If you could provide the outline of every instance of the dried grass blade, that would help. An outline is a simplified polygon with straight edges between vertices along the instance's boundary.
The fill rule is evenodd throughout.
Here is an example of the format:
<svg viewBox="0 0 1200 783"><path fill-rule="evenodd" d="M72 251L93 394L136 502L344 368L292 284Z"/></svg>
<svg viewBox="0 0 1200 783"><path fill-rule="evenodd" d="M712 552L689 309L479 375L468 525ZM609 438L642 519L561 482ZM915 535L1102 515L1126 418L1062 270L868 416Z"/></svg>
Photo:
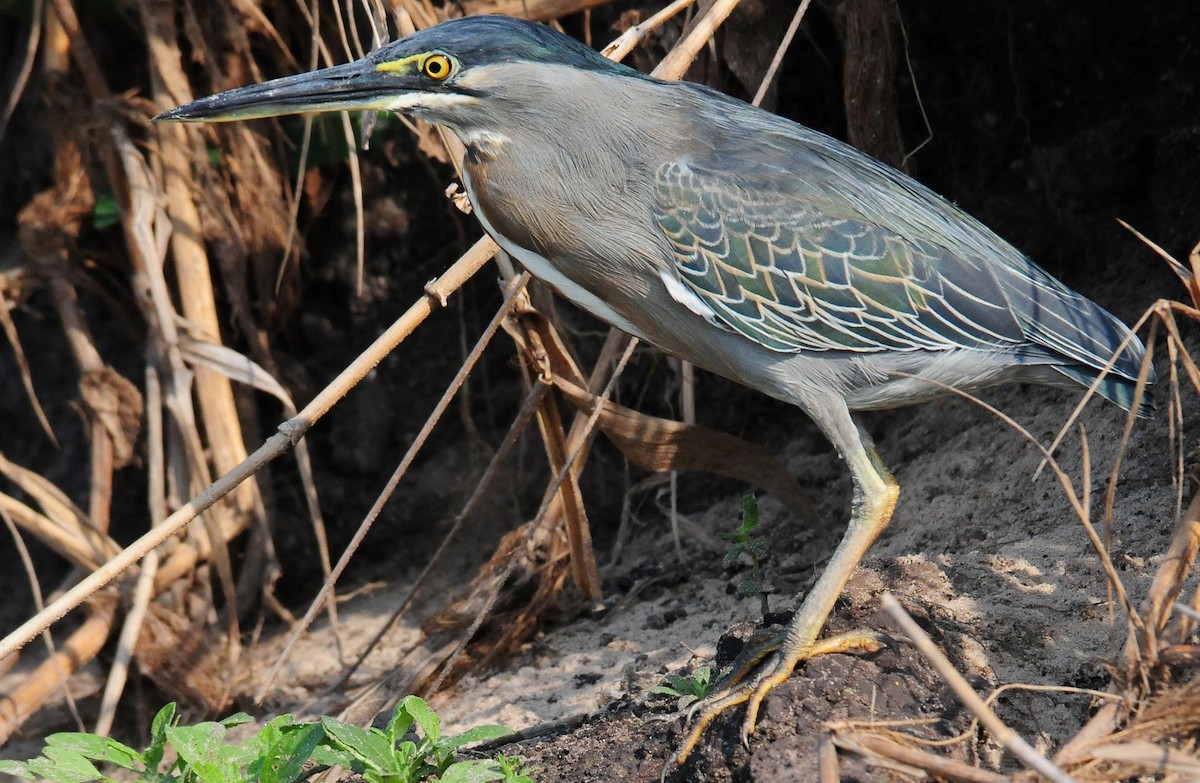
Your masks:
<svg viewBox="0 0 1200 783"><path fill-rule="evenodd" d="M295 407L289 394L279 382L262 367L240 352L220 344L194 339L181 335L179 345L183 358L191 364L205 367L214 371L233 381L249 386L274 396L287 408L294 411Z"/></svg>
<svg viewBox="0 0 1200 783"><path fill-rule="evenodd" d="M1177 749L1146 741L1132 741L1108 743L1093 747L1089 754L1096 759L1132 764L1140 768L1144 773L1159 772L1157 773L1172 772L1187 775L1194 779L1200 776L1200 758L1190 753Z"/></svg>
<svg viewBox="0 0 1200 783"><path fill-rule="evenodd" d="M578 480L578 467L574 465L568 469L566 463L568 453L567 438L557 404L553 397L544 397L537 412L537 421L553 476L565 471L565 478L557 488L560 503L566 518L566 530L571 554L570 563L575 583L584 594L594 602L600 603L602 595L588 520Z"/></svg>
<svg viewBox="0 0 1200 783"><path fill-rule="evenodd" d="M42 428L51 442L58 448L59 444L51 426L37 396L26 355L20 342L19 335L11 315L9 304L5 299L0 299L0 324L10 345L13 349L27 397ZM9 288L6 280L4 285L0 287L5 293ZM0 137L2 137L2 127L0 127Z"/></svg>
<svg viewBox="0 0 1200 783"><path fill-rule="evenodd" d="M877 734L859 732L846 734L838 733L833 736L833 743L838 747L853 751L868 758L875 756L897 762L907 767L920 770L933 778L960 781L964 783L1011 783L1012 779L1004 775L979 768L920 749L905 745Z"/></svg>

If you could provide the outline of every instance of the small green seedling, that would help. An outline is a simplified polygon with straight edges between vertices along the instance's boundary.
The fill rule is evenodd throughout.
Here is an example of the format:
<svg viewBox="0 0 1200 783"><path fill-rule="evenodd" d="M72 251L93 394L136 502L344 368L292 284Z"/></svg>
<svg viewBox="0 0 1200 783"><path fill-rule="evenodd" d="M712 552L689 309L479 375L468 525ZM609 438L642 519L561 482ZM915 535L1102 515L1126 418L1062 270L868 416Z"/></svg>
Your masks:
<svg viewBox="0 0 1200 783"><path fill-rule="evenodd" d="M769 594L775 592L775 588L764 580L763 567L770 553L770 546L766 537L752 535L760 526L760 517L756 499L753 494L747 494L742 501L742 518L740 526L730 533L718 533L718 537L732 544L723 559L723 568L729 568L744 554L750 559L752 571L749 577L741 580L736 587L739 596L759 596L762 614L765 619L769 612Z"/></svg>
<svg viewBox="0 0 1200 783"><path fill-rule="evenodd" d="M690 677L673 674L667 674L667 684L654 686L649 692L671 696L678 699L677 708L681 711L695 702L703 699L711 692L714 681L711 668L706 665L698 667Z"/></svg>

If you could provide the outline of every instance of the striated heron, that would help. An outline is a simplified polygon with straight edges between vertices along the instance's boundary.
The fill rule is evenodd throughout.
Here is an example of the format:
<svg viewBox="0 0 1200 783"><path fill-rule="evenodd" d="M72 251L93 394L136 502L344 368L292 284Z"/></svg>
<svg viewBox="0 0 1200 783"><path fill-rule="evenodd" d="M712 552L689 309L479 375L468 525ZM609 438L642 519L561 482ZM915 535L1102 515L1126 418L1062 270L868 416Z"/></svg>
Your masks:
<svg viewBox="0 0 1200 783"><path fill-rule="evenodd" d="M921 184L835 139L697 84L660 81L607 59L575 40L543 26L496 15L448 21L385 46L357 62L221 93L164 113L155 119L211 122L333 110L390 110L445 126L465 144L464 182L480 222L497 243L535 275L585 311L660 348L806 411L834 445L852 472L855 493L848 531L781 636L699 706L699 716L675 759L682 762L712 718L732 705L749 702L741 733L746 742L762 700L799 662L825 652L874 646L869 632L818 639L831 609L850 575L892 516L900 489L851 412L894 407L931 399L950 388L970 391L1014 380L1068 387L1098 382L1098 394L1129 410L1145 348L1115 317L1059 282L974 219Z"/></svg>

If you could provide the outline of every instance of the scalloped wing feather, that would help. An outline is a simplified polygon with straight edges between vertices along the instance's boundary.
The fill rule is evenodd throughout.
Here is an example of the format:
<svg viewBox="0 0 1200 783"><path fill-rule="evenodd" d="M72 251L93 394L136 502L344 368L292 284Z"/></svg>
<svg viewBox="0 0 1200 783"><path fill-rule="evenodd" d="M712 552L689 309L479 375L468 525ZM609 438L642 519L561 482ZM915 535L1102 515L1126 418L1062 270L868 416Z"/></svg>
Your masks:
<svg viewBox="0 0 1200 783"><path fill-rule="evenodd" d="M792 196L742 190L726 181L676 160L658 169L656 219L671 246L679 279L705 302L725 326L776 352L843 351L855 353L941 351L967 347L1018 348L1026 342L1024 328L1011 311L993 271L970 263L923 239L909 239L865 220L805 207Z"/></svg>

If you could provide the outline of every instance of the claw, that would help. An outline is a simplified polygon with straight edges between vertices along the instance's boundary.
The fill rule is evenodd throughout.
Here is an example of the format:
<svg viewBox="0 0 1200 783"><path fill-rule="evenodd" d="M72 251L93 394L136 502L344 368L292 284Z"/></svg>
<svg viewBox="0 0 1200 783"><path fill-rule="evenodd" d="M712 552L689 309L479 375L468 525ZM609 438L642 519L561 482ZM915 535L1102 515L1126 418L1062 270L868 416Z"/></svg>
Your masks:
<svg viewBox="0 0 1200 783"><path fill-rule="evenodd" d="M893 640L885 634L867 630L855 630L816 641L793 656L785 655L786 641L781 633L769 641L754 645L745 651L718 691L690 706L684 714L686 725L696 718L686 737L664 769L664 778L667 770L683 764L694 749L703 733L718 715L730 708L746 702L747 708L741 727L740 738L744 747L749 748L749 739L756 729L757 717L763 701L769 692L787 680L798 663L821 655L837 653L874 653L890 645ZM749 663L741 658L752 659Z"/></svg>

